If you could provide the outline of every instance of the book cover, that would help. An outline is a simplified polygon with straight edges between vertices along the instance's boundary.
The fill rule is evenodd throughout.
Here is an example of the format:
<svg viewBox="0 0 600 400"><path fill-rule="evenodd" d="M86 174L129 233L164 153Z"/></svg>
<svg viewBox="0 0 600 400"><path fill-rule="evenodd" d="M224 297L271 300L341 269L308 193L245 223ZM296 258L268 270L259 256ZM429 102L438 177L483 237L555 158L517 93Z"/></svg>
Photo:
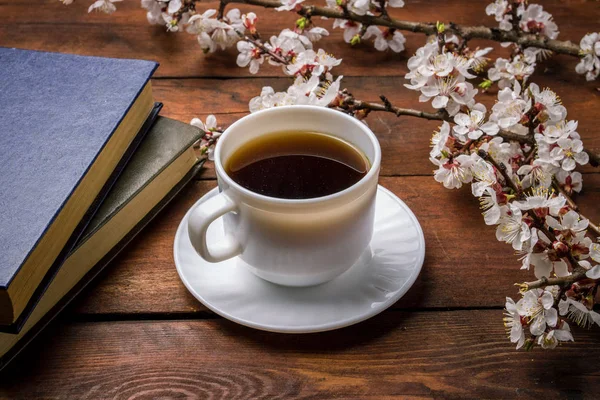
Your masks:
<svg viewBox="0 0 600 400"><path fill-rule="evenodd" d="M111 59L5 48L0 48L0 109L0 124L2 131L0 138L0 244L4 250L0 255L0 323L4 329L14 330L18 319L30 302L33 294L82 219L89 207L97 196L138 132L153 106L149 79L158 64L146 61ZM93 189L85 179L92 171L96 177Z"/></svg>
<svg viewBox="0 0 600 400"><path fill-rule="evenodd" d="M157 118L163 104L157 102L140 130L119 162L119 163L111 175L77 227L51 266L40 284L31 297L23 312L19 316L14 323L5 325L0 325L0 332L16 334L21 330L40 299L54 278L54 277L69 254L80 240L86 229L102 205L106 197L109 193L138 147L150 130Z"/></svg>
<svg viewBox="0 0 600 400"><path fill-rule="evenodd" d="M45 293L41 298L23 329L18 335L0 334L0 370L52 320L141 230L200 170L202 162L198 163L192 146L201 136L201 132L193 126L163 117L159 117L115 184L105 200ZM139 213L139 218L131 221L132 209Z"/></svg>

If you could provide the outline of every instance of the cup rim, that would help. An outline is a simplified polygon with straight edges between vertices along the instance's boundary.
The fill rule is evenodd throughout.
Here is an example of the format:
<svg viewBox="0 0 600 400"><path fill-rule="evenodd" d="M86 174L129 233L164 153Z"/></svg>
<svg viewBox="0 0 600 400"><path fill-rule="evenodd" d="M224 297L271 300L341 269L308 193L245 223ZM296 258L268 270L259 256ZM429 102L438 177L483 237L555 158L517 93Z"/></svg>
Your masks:
<svg viewBox="0 0 600 400"><path fill-rule="evenodd" d="M378 174L381 160L381 150L379 142L376 136L369 127L355 118L336 110L325 107L310 105L289 105L275 107L261 110L245 116L235 122L226 129L221 136L216 146L214 154L214 162L218 177L224 180L228 187L231 187L245 195L256 199L282 205L307 205L325 202L337 199L346 195L354 191L359 187L364 185L372 179L374 175ZM303 199L289 199L273 197L257 193L243 187L233 180L226 172L221 161L221 152L222 144L227 137L240 125L251 119L263 114L276 113L295 112L292 110L311 110L317 112L328 113L338 118L346 119L356 125L370 140L374 149L374 156L369 171L358 181L344 190L325 196Z"/></svg>

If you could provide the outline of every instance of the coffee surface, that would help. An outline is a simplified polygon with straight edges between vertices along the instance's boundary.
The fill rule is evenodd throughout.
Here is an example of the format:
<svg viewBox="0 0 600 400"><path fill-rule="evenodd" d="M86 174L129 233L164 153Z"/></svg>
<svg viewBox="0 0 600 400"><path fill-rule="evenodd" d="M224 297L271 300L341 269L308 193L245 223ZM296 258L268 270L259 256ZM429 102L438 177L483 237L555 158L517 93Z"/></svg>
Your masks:
<svg viewBox="0 0 600 400"><path fill-rule="evenodd" d="M225 167L227 174L237 183L253 192L272 197L290 199L304 199L321 197L341 191L353 185L365 176L369 168L369 161L357 148L341 139L323 133L302 131L289 131L264 135L243 145L226 160Z"/></svg>

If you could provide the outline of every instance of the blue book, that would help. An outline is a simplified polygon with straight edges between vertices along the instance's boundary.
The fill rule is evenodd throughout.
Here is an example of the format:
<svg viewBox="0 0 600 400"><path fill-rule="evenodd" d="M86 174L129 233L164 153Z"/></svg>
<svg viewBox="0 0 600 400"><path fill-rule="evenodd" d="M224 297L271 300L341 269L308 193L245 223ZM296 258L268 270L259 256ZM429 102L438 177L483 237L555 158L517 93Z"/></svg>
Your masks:
<svg viewBox="0 0 600 400"><path fill-rule="evenodd" d="M44 287L56 272L62 257L68 252L94 214L95 210L139 139L139 133L153 108L150 78L158 64L147 61L99 58L5 48L0 48L0 246L3 250L0 254L0 330L16 332Z"/></svg>

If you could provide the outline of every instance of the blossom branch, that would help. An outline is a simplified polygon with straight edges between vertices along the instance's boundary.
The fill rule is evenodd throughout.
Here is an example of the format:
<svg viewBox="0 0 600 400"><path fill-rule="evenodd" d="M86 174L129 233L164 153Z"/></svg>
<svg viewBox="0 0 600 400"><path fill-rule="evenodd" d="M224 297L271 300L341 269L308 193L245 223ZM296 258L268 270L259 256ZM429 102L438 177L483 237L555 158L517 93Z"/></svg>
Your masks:
<svg viewBox="0 0 600 400"><path fill-rule="evenodd" d="M583 267L578 267L572 274L564 277L551 277L553 278L543 277L535 281L516 284L520 289L522 291L526 291L539 288L543 288L549 286L556 285L562 288L566 287L576 282L586 278L586 271Z"/></svg>
<svg viewBox="0 0 600 400"><path fill-rule="evenodd" d="M357 109L381 112L389 112L394 114L399 117L402 116L408 116L432 120L436 120L452 122L454 120L448 114L439 111L434 113L420 110L410 109L397 107L390 105L358 100L345 94L344 103L350 104ZM529 135L521 135L505 131L499 131L498 136L508 141L515 141L523 144L534 145L536 141ZM590 157L590 165L596 167L600 166L600 155L588 149L583 149ZM380 97L387 100L384 95Z"/></svg>
<svg viewBox="0 0 600 400"><path fill-rule="evenodd" d="M358 110L364 110L384 112L389 112L394 114L397 116L409 116L421 118L429 120L445 120L448 118L446 113L438 112L432 113L419 110L396 107L391 105L368 102L355 99L351 96L346 95L343 99L343 104L349 104L354 108Z"/></svg>
<svg viewBox="0 0 600 400"><path fill-rule="evenodd" d="M475 38L484 39L500 42L512 42L524 47L533 47L550 50L556 53L579 57L580 47L572 42L555 40L535 35L512 31L503 31L499 29L482 26L463 26L451 23L446 26L446 32L453 33L467 40ZM348 10L344 11L322 7L297 5L297 13L303 16L307 15L349 20L362 23L366 25L373 25L382 26L399 30L421 33L428 35L432 35L437 33L436 23L424 23L400 20L382 16L358 15ZM281 6L281 2L277 0L221 0L221 4L238 3L259 6L267 8L276 8Z"/></svg>

